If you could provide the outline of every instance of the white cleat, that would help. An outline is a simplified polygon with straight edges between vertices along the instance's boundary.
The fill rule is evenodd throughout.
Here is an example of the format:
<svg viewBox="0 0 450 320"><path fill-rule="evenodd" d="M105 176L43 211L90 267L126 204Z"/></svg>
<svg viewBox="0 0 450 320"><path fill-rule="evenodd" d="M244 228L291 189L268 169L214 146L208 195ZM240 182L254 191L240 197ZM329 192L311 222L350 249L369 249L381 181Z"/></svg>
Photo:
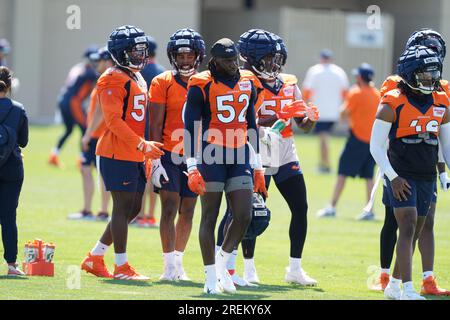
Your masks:
<svg viewBox="0 0 450 320"><path fill-rule="evenodd" d="M174 267L169 267L165 268L164 273L160 276L159 280L162 281L173 281L177 280L176 268L173 266Z"/></svg>
<svg viewBox="0 0 450 320"><path fill-rule="evenodd" d="M242 278L233 270L234 271L232 275L230 272L231 278L232 280L235 285L235 286L246 287L256 287L259 285L251 283Z"/></svg>
<svg viewBox="0 0 450 320"><path fill-rule="evenodd" d="M329 206L322 209L317 212L317 217L320 218L332 218L336 217L336 209L330 206Z"/></svg>
<svg viewBox="0 0 450 320"><path fill-rule="evenodd" d="M256 285L260 283L260 282L259 278L255 269L251 270L248 270L250 271L245 270L243 278L246 281L250 284L252 284Z"/></svg>
<svg viewBox="0 0 450 320"><path fill-rule="evenodd" d="M418 292L412 291L403 291L400 296L399 300L426 300L426 298L417 293Z"/></svg>
<svg viewBox="0 0 450 320"><path fill-rule="evenodd" d="M386 287L384 291L384 295L387 299L396 300L400 300L400 298L402 294L402 292L399 286L391 286L390 282Z"/></svg>
<svg viewBox="0 0 450 320"><path fill-rule="evenodd" d="M216 282L214 285L208 285L206 282L203 290L205 294L209 294L214 295L221 294L222 292Z"/></svg>
<svg viewBox="0 0 450 320"><path fill-rule="evenodd" d="M285 281L289 283L296 283L305 286L315 286L317 285L317 281L313 278L309 277L303 269L297 270L291 272L289 267L286 267L286 270Z"/></svg>
<svg viewBox="0 0 450 320"><path fill-rule="evenodd" d="M7 276L11 277L22 276L26 276L26 274L21 270L20 269L18 264L16 263L14 264L12 264L8 265L8 267Z"/></svg>
<svg viewBox="0 0 450 320"><path fill-rule="evenodd" d="M191 280L187 275L182 266L180 268L179 265L176 269L175 279L181 281L191 281Z"/></svg>
<svg viewBox="0 0 450 320"><path fill-rule="evenodd" d="M224 292L232 294L236 293L236 288L230 275L226 269L224 268L220 268L220 267L216 269L217 279L218 286L224 291L222 292Z"/></svg>

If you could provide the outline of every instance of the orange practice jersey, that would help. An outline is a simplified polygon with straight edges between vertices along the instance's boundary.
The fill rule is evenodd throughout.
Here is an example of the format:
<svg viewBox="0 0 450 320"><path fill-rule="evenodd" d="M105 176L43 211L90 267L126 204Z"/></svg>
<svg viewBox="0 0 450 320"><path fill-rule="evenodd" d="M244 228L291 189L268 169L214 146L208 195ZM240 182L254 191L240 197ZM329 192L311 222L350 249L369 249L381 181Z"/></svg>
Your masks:
<svg viewBox="0 0 450 320"><path fill-rule="evenodd" d="M388 92L391 90L397 89L398 88L398 84L402 79L400 76L396 75L391 75L384 81L381 87L380 92L381 96L383 96ZM446 80L440 80L440 84L443 91L450 97L450 93L449 82Z"/></svg>
<svg viewBox="0 0 450 320"><path fill-rule="evenodd" d="M195 86L199 87L202 91L204 97L208 96L211 115L208 131L207 142L213 144L224 146L230 148L239 148L246 144L247 140L247 122L246 118L248 109L252 95L253 88L257 89L261 89L259 81L255 81L255 77L253 73L247 70L240 70L240 78L233 88L231 88L225 84L219 81L215 82L208 70L192 76L190 79L188 87Z"/></svg>
<svg viewBox="0 0 450 320"><path fill-rule="evenodd" d="M406 96L396 89L390 91L382 97L381 104L385 104L392 108L395 114L395 118L390 136L391 139L400 138L428 133L437 136L439 135L440 125L441 124L446 111L449 105L449 100L447 96L444 92L433 92L432 97L433 101L428 108L424 108L420 110L409 102Z"/></svg>
<svg viewBox="0 0 450 320"><path fill-rule="evenodd" d="M380 100L380 92L374 87L366 86L362 87L355 85L350 89L344 104L344 108L348 111L349 119L349 126L353 134L360 140L369 144L370 142L371 133Z"/></svg>
<svg viewBox="0 0 450 320"><path fill-rule="evenodd" d="M88 124L92 121L94 113L99 104L98 97L97 87L95 87L92 92L90 98L90 104L88 110L87 120ZM102 121L96 130L92 132L91 137L95 139L99 139L106 129L106 125L103 119Z"/></svg>
<svg viewBox="0 0 450 320"><path fill-rule="evenodd" d="M104 157L121 160L139 162L144 161L144 154L136 148L139 142L143 140L145 131L146 113L145 113L148 100L147 86L145 81L139 73L135 73L135 78L124 71L116 67L112 67L105 72L98 80L97 87L100 104L106 125L106 131L97 144L96 154Z"/></svg>
<svg viewBox="0 0 450 320"><path fill-rule="evenodd" d="M258 118L262 119L272 117L279 111L288 103L295 100L295 88L298 82L296 76L288 74L280 74L279 78L281 79L282 83L281 87L277 88L278 92L268 86L264 86L263 96L264 98L259 109L258 114ZM293 136L292 124L292 120L289 118L287 125L283 130L281 134L284 138Z"/></svg>
<svg viewBox="0 0 450 320"><path fill-rule="evenodd" d="M163 137L164 149L168 151L173 152L175 148L177 149L182 146L184 125L183 116L187 95L187 84L183 82L179 76L174 75L173 71L166 71L153 78L149 92L150 102L153 103L165 105L165 117L163 127ZM182 154L182 150L175 150L178 153Z"/></svg>

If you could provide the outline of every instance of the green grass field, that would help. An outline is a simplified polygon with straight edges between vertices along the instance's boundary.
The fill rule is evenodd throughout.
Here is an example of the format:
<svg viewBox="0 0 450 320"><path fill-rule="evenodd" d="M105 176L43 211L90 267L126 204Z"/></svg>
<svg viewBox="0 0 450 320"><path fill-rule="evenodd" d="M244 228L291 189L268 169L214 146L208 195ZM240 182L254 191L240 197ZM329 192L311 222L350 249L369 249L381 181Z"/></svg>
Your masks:
<svg viewBox="0 0 450 320"><path fill-rule="evenodd" d="M163 262L158 229L146 229L130 228L128 247L129 260L136 269L152 278L151 282L139 283L99 279L79 271L79 264L98 239L106 225L102 222L70 221L66 219L67 214L79 210L82 205L81 177L75 162L78 152L78 131L71 137L61 156L65 169L58 169L48 166L46 162L49 151L62 131L62 127L31 127L29 146L24 150L26 175L18 212L19 236L19 261L23 261L23 246L26 241L39 238L56 243L55 262L56 277L30 277L23 279L11 279L0 275L0 299L201 299L212 298L202 294L204 275L198 239L199 205L196 212L194 226L185 256L185 268L193 282L171 283L157 281L163 269ZM271 187L268 204L272 212L272 220L268 229L258 240L255 260L259 276L263 284L256 288L238 289L237 295L220 295L212 299L384 299L382 293L367 290L367 281L376 274L373 270L379 263L379 234L384 216L384 211L381 205L381 193L378 189L375 211L378 219L374 222L358 222L353 218L360 214L365 202L365 183L360 180L349 180L338 208L338 218L331 220L318 220L315 216L317 210L326 205L330 199L336 175L318 175L315 170L318 154L318 140L314 137L298 136L297 145L308 189L309 209L308 235L302 262L304 269L319 282L318 287L310 288L285 284L284 279L284 270L288 263L289 247L288 230L290 214L276 187ZM435 271L442 287L450 288L450 262L448 258L450 243L450 194L440 194L436 216L436 254ZM345 138L333 138L331 150L335 169ZM420 256L415 254L413 275L416 289L420 288L421 271ZM106 258L109 268L113 266L113 253L110 248ZM238 270L242 272L243 264L240 254L238 260ZM98 195L95 196L94 210L98 209ZM3 273L7 270L4 261L0 266Z"/></svg>

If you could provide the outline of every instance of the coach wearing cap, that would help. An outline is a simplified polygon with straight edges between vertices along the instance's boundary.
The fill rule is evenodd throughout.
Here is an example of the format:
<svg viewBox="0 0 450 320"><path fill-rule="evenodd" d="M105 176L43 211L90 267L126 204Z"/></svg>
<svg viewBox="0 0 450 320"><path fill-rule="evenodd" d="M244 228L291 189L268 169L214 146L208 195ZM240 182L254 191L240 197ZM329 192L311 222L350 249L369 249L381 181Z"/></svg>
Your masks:
<svg viewBox="0 0 450 320"><path fill-rule="evenodd" d="M341 110L341 118L347 120L349 124L350 133L339 161L338 178L335 187L332 200L329 206L317 212L319 217L334 217L336 214L336 206L344 186L347 177L354 177L358 176L366 180L367 192L367 199L370 200L370 195L373 185L373 175L375 162L370 153L370 138L373 124L380 99L380 93L374 86L372 80L374 76L374 70L369 64L364 63L352 71L356 78L356 83L350 90ZM372 212L365 212L358 218L362 220L371 220L375 217Z"/></svg>

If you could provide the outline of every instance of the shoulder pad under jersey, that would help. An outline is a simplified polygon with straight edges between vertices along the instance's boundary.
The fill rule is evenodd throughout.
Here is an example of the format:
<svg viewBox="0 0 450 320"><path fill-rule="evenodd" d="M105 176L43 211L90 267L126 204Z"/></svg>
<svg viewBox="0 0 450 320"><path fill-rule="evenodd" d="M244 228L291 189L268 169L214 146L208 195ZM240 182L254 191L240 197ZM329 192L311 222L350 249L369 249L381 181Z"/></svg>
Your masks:
<svg viewBox="0 0 450 320"><path fill-rule="evenodd" d="M291 74L280 73L282 74L278 75L281 77L282 81L286 84L297 84L298 82L298 80L296 76Z"/></svg>
<svg viewBox="0 0 450 320"><path fill-rule="evenodd" d="M212 77L210 73L210 71L203 71L203 72L196 74L190 77L188 84L188 88L192 86L197 86L203 89L208 83L212 81Z"/></svg>

